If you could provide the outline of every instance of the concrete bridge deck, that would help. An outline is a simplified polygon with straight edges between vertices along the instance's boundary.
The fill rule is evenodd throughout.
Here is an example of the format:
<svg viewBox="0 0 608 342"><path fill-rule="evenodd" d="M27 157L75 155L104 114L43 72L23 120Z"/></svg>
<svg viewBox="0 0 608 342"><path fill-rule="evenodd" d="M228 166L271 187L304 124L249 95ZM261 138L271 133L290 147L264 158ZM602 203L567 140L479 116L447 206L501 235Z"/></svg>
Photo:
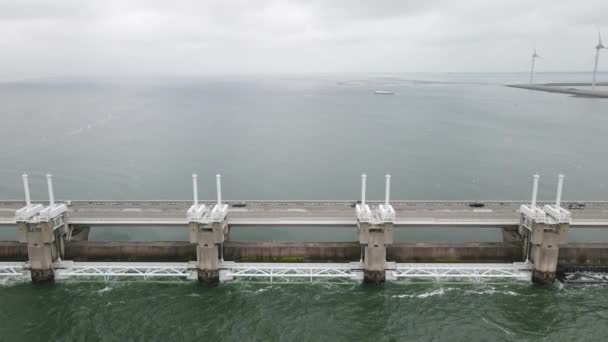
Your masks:
<svg viewBox="0 0 608 342"><path fill-rule="evenodd" d="M502 226L519 224L520 216L518 212L519 207L525 201L482 201L485 207L477 208L469 206L474 201L390 201L396 212L395 226ZM352 226L356 224L353 206L354 201L228 201L228 203L245 203L244 207L229 207L229 224L233 226L304 225L341 226ZM73 224L94 225L184 225L188 224L185 214L192 202L188 201L72 201L69 207L69 222ZM572 218L572 226L608 226L608 202L585 202L584 208L571 208ZM0 225L13 225L15 211L26 204L22 201L0 200ZM563 202L561 206L568 208L581 202ZM210 205L216 202L204 201ZM367 202L373 205L377 202Z"/></svg>

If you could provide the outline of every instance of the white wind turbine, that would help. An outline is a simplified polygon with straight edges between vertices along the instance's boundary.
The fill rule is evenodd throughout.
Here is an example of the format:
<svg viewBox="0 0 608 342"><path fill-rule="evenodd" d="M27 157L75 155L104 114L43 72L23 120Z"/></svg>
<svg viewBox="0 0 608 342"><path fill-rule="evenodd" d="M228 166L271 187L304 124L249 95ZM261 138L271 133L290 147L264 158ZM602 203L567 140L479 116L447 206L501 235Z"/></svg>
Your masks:
<svg viewBox="0 0 608 342"><path fill-rule="evenodd" d="M534 79L535 60L538 58L539 58L543 59L537 53L536 49L535 47L532 55L531 70L530 75L530 79L529 83L532 84Z"/></svg>
<svg viewBox="0 0 608 342"><path fill-rule="evenodd" d="M592 85L592 89L595 89L596 83L596 76L598 65L600 50L606 48L603 44L600 30L598 28L598 44L596 47L596 51L594 68L593 75Z"/></svg>

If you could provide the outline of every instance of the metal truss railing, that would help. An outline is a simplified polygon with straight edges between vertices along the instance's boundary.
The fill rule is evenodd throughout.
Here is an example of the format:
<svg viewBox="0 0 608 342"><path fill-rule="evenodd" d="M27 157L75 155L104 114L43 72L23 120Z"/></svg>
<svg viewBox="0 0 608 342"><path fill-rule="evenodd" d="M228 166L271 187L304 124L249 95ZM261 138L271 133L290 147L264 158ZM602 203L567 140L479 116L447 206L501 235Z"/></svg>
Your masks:
<svg viewBox="0 0 608 342"><path fill-rule="evenodd" d="M21 262L0 262L0 277L21 277L30 274L26 271L26 267L25 263Z"/></svg>
<svg viewBox="0 0 608 342"><path fill-rule="evenodd" d="M343 281L362 280L362 274L361 265L358 263L250 263L238 263L224 262L221 266L220 281L239 280L261 281L276 282L290 282Z"/></svg>
<svg viewBox="0 0 608 342"><path fill-rule="evenodd" d="M420 264L416 263L397 263L394 269L390 271L389 277L395 280L408 279L421 279L441 281L442 280L482 281L488 279L511 279L525 281L531 281L531 269L532 265L528 263L513 263L497 264L493 263L481 264L451 263Z"/></svg>
<svg viewBox="0 0 608 342"><path fill-rule="evenodd" d="M245 263L223 262L220 265L220 281L285 282L357 282L363 280L363 265L357 262L349 263ZM409 263L389 263L387 271L387 281L395 280L414 279L439 281L446 280L475 281L492 280L510 280L530 281L532 264L528 263L496 264L489 263L485 264L449 263L426 264ZM75 278L84 279L88 278L105 280L138 278L145 279L196 279L195 266L187 263L87 262L61 261L55 264L55 274L57 279ZM27 263L17 262L0 262L0 278L21 277L29 274ZM588 279L573 278L571 282L595 281L599 278L606 279L605 276L590 275Z"/></svg>
<svg viewBox="0 0 608 342"><path fill-rule="evenodd" d="M156 278L188 278L191 273L187 263L145 263L127 262L123 263L117 262L73 262L68 261L56 263L56 276L61 279L76 277L87 278L102 278L107 281L114 278L137 277L145 279Z"/></svg>
<svg viewBox="0 0 608 342"><path fill-rule="evenodd" d="M583 271L581 272L566 273L565 277L561 281L565 283L576 284L600 284L598 283L604 284L608 283L608 274L599 272L587 272Z"/></svg>

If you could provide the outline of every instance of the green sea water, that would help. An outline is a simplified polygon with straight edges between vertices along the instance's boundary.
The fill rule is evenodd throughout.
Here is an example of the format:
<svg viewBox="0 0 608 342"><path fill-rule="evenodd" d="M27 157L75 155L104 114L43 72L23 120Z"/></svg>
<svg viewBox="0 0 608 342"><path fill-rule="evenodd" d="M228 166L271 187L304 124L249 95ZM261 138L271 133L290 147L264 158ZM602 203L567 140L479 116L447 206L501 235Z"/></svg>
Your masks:
<svg viewBox="0 0 608 342"><path fill-rule="evenodd" d="M540 289L518 284L489 285L445 284L388 284L383 288L372 288L356 285L303 284L299 285L253 284L232 284L210 289L191 283L67 283L40 287L27 284L0 287L0 340L5 341L293 341L577 341L602 341L608 330L608 298L605 287L555 287L551 289Z"/></svg>

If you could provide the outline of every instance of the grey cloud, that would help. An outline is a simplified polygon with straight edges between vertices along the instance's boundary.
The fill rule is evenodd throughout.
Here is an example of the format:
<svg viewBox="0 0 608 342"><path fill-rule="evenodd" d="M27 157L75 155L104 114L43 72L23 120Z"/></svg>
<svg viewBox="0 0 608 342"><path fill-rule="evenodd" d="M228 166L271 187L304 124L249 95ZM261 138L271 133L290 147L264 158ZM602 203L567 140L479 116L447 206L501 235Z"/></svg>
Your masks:
<svg viewBox="0 0 608 342"><path fill-rule="evenodd" d="M561 0L494 0L428 1L394 0L376 1L356 0L226 1L162 0L134 1L80 1L74 0L34 1L30 0L10 1L0 0L0 48L1 52L0 79L65 75L122 75L234 73L261 73L377 71L525 71L531 49L535 44L546 58L538 66L539 71L585 70L589 65L598 26L606 26L607 1L589 0L584 3Z"/></svg>

